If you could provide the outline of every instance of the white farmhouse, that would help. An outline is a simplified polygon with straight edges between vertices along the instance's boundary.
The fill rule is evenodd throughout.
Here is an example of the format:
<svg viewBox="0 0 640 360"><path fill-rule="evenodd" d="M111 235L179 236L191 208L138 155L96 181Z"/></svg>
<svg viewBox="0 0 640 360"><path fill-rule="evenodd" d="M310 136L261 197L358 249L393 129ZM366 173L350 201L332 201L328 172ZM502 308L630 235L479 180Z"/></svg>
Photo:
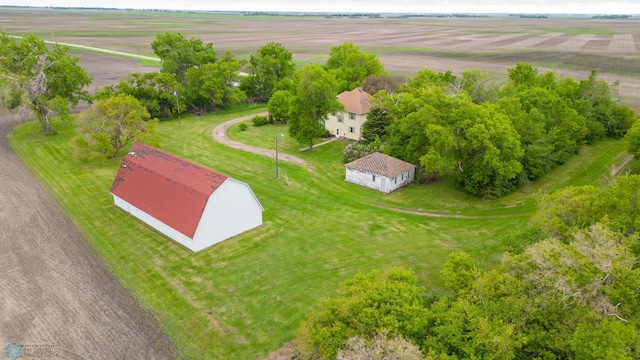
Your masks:
<svg viewBox="0 0 640 360"><path fill-rule="evenodd" d="M357 140L361 140L361 132L362 126L366 120L371 107L369 100L370 95L361 88L357 88L353 90L343 92L337 96L338 101L344 106L344 111L340 111L329 114L325 122L325 128L333 135L337 137L343 137L348 139Z"/></svg>
<svg viewBox="0 0 640 360"><path fill-rule="evenodd" d="M135 143L130 152L124 158L112 185L111 190L115 205L172 239L195 252L202 250L214 244L261 225L263 208L251 189L247 184L141 143Z"/></svg>
<svg viewBox="0 0 640 360"><path fill-rule="evenodd" d="M388 193L393 191L412 182L415 176L415 165L411 164L388 155L376 152L346 164L346 181Z"/></svg>

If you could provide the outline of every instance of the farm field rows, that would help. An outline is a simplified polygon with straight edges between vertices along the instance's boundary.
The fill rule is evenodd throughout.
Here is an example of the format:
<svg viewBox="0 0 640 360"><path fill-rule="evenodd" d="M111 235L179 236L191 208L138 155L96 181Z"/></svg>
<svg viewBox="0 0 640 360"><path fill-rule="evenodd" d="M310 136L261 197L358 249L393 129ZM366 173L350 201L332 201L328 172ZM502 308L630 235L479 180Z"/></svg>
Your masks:
<svg viewBox="0 0 640 360"><path fill-rule="evenodd" d="M300 145L286 135L280 144L280 151L303 158L312 169L281 163L285 177L275 180L273 159L226 147L213 141L212 128L228 120L265 111L264 107L248 106L236 111L160 123L162 149L249 183L265 208L264 225L195 255L116 209L108 192L120 158L98 165L73 164L69 142L74 127L56 122L57 136L40 136L36 122L18 127L11 136L12 145L84 234L93 249L146 311L150 312L181 353L190 358L261 358L288 342L305 315L320 297L333 294L339 282L359 272L399 265L413 269L428 293L442 293L437 276L448 253L463 249L489 268L499 259L503 236L526 223L535 209L536 195L569 185L601 183L624 156L624 143L612 139L584 149L581 154L539 181L497 201L487 202L465 195L453 186L451 179L430 185L414 185L389 195L345 183L341 140L301 153ZM0 19L13 34L23 35L31 31L44 38L152 56L149 45L157 33L173 31L211 41L219 52L229 49L244 56L270 41L279 41L293 52L297 62L323 62L332 46L351 40L365 51L376 52L389 72L409 76L421 67L458 72L467 68L479 68L504 74L506 68L535 48L553 54L572 53L565 61L574 61L583 53L598 59L637 57L635 21L576 21L573 27L555 19L352 19L250 17L168 13L90 12L4 9ZM112 83L129 71L155 71L132 60L82 53L82 64L100 85ZM251 127L242 133L234 125L227 134L231 139L274 150L274 135L287 132L282 126ZM620 90L626 99L635 99L640 81L627 75L628 69L616 68L603 73L609 79L622 79ZM589 74L580 64L563 63L556 70L579 79ZM43 19L28 26L29 16Z"/></svg>
<svg viewBox="0 0 640 360"><path fill-rule="evenodd" d="M459 73L467 69L477 68L502 75L518 61L530 62L542 70L551 69L562 75L580 79L586 78L592 69L598 70L604 80L611 82L620 81L620 93L630 104L640 111L640 80L636 76L640 71L640 28L638 19L615 20L576 18L526 19L515 17L473 18L343 18L295 16L250 16L201 13L37 9L3 8L0 17L0 26L13 35L24 35L32 33L46 40L89 46L141 55L154 56L150 45L157 35L165 32L179 32L188 37L196 37L213 44L220 54L229 49L242 58L271 41L280 42L293 53L294 60L300 63L322 63L327 59L331 47L349 41L361 47L363 51L376 54L388 71L399 76L410 76L422 68ZM102 62L94 58L90 64L101 69L109 66L109 57L103 57Z"/></svg>

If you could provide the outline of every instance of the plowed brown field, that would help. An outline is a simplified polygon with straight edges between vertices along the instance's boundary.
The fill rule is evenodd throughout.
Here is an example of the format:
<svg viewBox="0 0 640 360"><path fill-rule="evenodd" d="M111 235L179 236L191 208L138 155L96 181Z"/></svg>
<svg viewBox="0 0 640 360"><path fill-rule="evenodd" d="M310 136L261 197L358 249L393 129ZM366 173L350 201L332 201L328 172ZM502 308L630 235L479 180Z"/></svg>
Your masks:
<svg viewBox="0 0 640 360"><path fill-rule="evenodd" d="M0 112L0 255L0 354L4 355L7 344L20 344L24 356L31 355L37 358L72 359L164 359L177 357L175 350L153 321L138 305L95 254L79 231L10 148L6 136L19 121L11 114ZM106 60L113 66L92 67L92 75L104 84L122 76L122 73L138 67L137 62L115 58ZM102 68L105 72L95 72Z"/></svg>

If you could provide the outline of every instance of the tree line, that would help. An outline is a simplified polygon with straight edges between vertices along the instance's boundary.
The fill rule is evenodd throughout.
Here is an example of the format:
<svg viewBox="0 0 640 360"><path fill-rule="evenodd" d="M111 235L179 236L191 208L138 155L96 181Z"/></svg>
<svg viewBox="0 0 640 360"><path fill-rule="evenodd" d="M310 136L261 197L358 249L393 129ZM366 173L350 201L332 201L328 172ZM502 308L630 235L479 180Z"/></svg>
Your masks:
<svg viewBox="0 0 640 360"><path fill-rule="evenodd" d="M508 194L523 184L543 176L576 154L582 145L594 143L606 136L621 137L637 122L638 116L634 110L616 101L616 86L599 79L594 70L587 79L576 81L570 78L561 79L552 71L541 73L530 64L520 63L508 69L507 81L498 82L478 70L467 70L459 77L449 72L440 73L424 69L400 87L396 93L380 92L373 96L374 106L363 129L363 143L375 145L391 155L418 165L423 180L432 181L452 174L466 192L480 197L493 198Z"/></svg>
<svg viewBox="0 0 640 360"><path fill-rule="evenodd" d="M634 110L616 100L616 85L600 80L594 70L586 80L560 78L552 71L541 73L530 64L520 63L509 69L506 81L496 81L487 73L476 70L463 71L462 76L423 69L400 86L385 70L375 55L366 53L350 42L332 47L327 63L306 65L296 69L291 52L280 43L270 42L251 54L248 61L239 60L230 50L219 56L213 45L196 38L187 39L181 33L158 34L150 46L163 63L159 72L132 73L118 83L97 90L92 96L83 89L91 80L77 62L79 58L66 54L68 48L58 45L49 48L33 35L19 41L3 32L0 37L1 88L0 97L8 109L27 107L37 116L45 133L53 133L50 118L53 113L67 119L71 107L83 100L100 102L116 96L118 106L133 106L127 96L135 99L146 111L135 118L83 116L75 144L80 157L114 157L122 147L140 134L154 129L154 125L144 126L139 122L173 117L183 112L204 113L247 101L266 102L271 115L269 120L288 123L290 136L311 148L315 139L326 135L324 122L328 114L343 109L335 95L360 86L371 95L372 108L362 130L361 153L380 151L416 165L422 181L435 181L444 176L454 176L463 190L478 197L491 198L503 196L549 172L576 154L582 145L596 142L606 136L622 137L629 131L630 149L634 154L640 150L640 127ZM116 121L112 126L104 127L90 123L103 123L105 119ZM248 72L247 76L238 76L243 66Z"/></svg>

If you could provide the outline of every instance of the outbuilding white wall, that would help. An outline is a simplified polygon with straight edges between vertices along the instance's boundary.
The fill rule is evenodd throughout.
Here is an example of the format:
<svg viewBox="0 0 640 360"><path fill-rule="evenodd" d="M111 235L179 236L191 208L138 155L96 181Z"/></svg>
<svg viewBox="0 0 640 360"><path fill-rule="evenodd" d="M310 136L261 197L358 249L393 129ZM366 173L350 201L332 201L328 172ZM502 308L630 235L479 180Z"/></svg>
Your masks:
<svg viewBox="0 0 640 360"><path fill-rule="evenodd" d="M194 236L195 248L193 251L198 251L229 238L261 225L263 208L247 184L230 178L228 178L210 196Z"/></svg>
<svg viewBox="0 0 640 360"><path fill-rule="evenodd" d="M126 201L115 195L114 196L114 204L135 217L144 222L161 233L193 251L199 251L194 249L195 244L192 239L155 218L143 211L132 205Z"/></svg>
<svg viewBox="0 0 640 360"><path fill-rule="evenodd" d="M412 170L407 171L402 174L398 175L394 178L389 179L389 191L387 192L391 192L399 188L407 185L413 181L415 176L415 169L410 169Z"/></svg>
<svg viewBox="0 0 640 360"><path fill-rule="evenodd" d="M413 181L415 176L415 169L410 170L394 178L388 178L377 174L373 180L373 173L364 172L354 169L347 168L346 169L346 176L345 180L356 184L381 191L387 193L389 193L399 188L407 185Z"/></svg>

